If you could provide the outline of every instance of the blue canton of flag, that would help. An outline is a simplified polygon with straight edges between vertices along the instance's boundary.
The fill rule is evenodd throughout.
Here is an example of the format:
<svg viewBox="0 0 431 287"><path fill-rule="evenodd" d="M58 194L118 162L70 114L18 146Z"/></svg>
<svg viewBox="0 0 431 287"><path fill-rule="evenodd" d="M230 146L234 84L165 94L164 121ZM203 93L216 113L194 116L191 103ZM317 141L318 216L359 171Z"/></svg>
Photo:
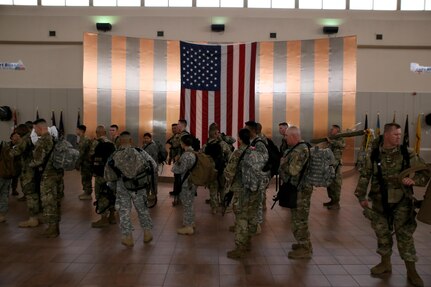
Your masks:
<svg viewBox="0 0 431 287"><path fill-rule="evenodd" d="M221 67L221 47L218 45L198 45L181 42L181 75L182 87L188 89L200 90L215 91L220 89Z"/></svg>

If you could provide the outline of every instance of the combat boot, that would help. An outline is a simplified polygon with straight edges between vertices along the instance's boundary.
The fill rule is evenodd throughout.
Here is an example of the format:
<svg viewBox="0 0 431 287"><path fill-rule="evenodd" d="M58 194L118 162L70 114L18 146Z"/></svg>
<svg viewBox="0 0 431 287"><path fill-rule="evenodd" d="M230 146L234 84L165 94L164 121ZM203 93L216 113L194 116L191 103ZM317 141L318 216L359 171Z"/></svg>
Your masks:
<svg viewBox="0 0 431 287"><path fill-rule="evenodd" d="M405 261L405 263L407 271L407 276L408 280L413 286L418 287L423 287L424 285L424 283L420 276L418 274L415 267L415 262L411 261Z"/></svg>
<svg viewBox="0 0 431 287"><path fill-rule="evenodd" d="M380 275L385 273L389 273L392 271L391 260L390 255L385 255L381 257L381 262L375 266L371 268L371 274L374 275Z"/></svg>
<svg viewBox="0 0 431 287"><path fill-rule="evenodd" d="M128 247L132 247L134 246L134 242L132 233L128 233L130 234L123 235L122 238L121 243L126 246Z"/></svg>
<svg viewBox="0 0 431 287"><path fill-rule="evenodd" d="M109 224L114 224L118 223L116 221L115 210L111 210L108 218Z"/></svg>
<svg viewBox="0 0 431 287"><path fill-rule="evenodd" d="M24 221L20 222L18 226L21 228L28 228L37 227L39 225L39 221L37 217L31 217L26 221Z"/></svg>
<svg viewBox="0 0 431 287"><path fill-rule="evenodd" d="M182 227L177 229L177 233L181 235L192 235L194 234L194 230L193 226L184 226Z"/></svg>
<svg viewBox="0 0 431 287"><path fill-rule="evenodd" d="M143 241L144 243L148 243L152 241L153 237L152 233L150 229L146 229L145 231L144 229Z"/></svg>
<svg viewBox="0 0 431 287"><path fill-rule="evenodd" d="M310 259L312 256L312 250L310 247L303 244L299 244L299 246L295 249L289 252L288 254L288 258L291 259Z"/></svg>
<svg viewBox="0 0 431 287"><path fill-rule="evenodd" d="M240 259L245 257L247 252L246 252L245 248L237 247L235 249L227 252L227 257L233 259Z"/></svg>
<svg viewBox="0 0 431 287"><path fill-rule="evenodd" d="M59 225L58 223L56 224L49 224L47 229L43 232L43 236L47 238L55 238L59 236Z"/></svg>
<svg viewBox="0 0 431 287"><path fill-rule="evenodd" d="M93 221L91 225L92 227L93 228L103 228L109 226L109 221L107 216L105 215L103 215L98 221L94 222Z"/></svg>
<svg viewBox="0 0 431 287"><path fill-rule="evenodd" d="M4 214L0 214L0 223L7 221L6 220L6 218Z"/></svg>

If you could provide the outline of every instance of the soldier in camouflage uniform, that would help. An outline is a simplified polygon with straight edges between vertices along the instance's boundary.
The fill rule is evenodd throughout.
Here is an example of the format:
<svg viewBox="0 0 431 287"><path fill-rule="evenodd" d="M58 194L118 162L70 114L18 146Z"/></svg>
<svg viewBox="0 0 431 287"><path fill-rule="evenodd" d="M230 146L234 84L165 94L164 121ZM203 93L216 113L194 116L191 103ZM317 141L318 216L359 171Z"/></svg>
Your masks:
<svg viewBox="0 0 431 287"><path fill-rule="evenodd" d="M341 137L333 140L327 139L328 144L330 148L334 155L335 161L335 177L331 184L327 188L327 193L330 201L322 204L330 210L335 210L340 209L340 203L339 205L340 200L342 181L342 155L346 144L344 138ZM328 135L333 136L340 133L340 126L336 125L332 125L332 126Z"/></svg>
<svg viewBox="0 0 431 287"><path fill-rule="evenodd" d="M33 152L33 158L29 164L29 166L35 168L40 177L40 196L43 210L44 220L48 225L48 226L43 235L48 238L56 238L59 234L59 224L61 217L61 210L60 208L62 195L61 187L61 183L63 176L63 170L59 170L53 167L52 153L54 146L54 141L48 130L48 125L44 119L39 119L34 122L34 127L36 134L40 137L36 143Z"/></svg>
<svg viewBox="0 0 431 287"><path fill-rule="evenodd" d="M35 188L34 177L34 168L29 165L33 157L32 152L33 148L33 144L30 137L31 130L24 124L17 125L16 131L21 138L18 144L14 146L12 152L14 156L19 156L21 160L21 164L22 168L20 178L22 191L26 199L27 207L29 214L29 219L25 221L19 222L19 227L24 228L28 228L35 227L39 225L39 221L37 216L41 211L40 199L40 195Z"/></svg>
<svg viewBox="0 0 431 287"><path fill-rule="evenodd" d="M145 162L152 165L153 179L157 172L157 164L148 153L141 149L139 159L135 157L135 162L129 162L131 158L126 155L137 151L132 146L132 139L130 133L124 130L119 137L119 149L113 153L111 157L115 164L116 173L109 162L105 167L105 179L108 181L116 181L116 205L119 213L120 221L120 227L122 234L122 244L130 247L134 245L133 234L132 236L133 227L131 221L131 200L137 211L140 224L144 231L143 242L146 243L150 242L153 238L151 231L153 226L149 210L146 204L146 190L145 188L134 191L126 189L122 176L117 173L128 165L136 166L140 163L136 161ZM125 160L127 162L121 162L121 160Z"/></svg>
<svg viewBox="0 0 431 287"><path fill-rule="evenodd" d="M241 129L239 132L239 140L240 146L232 154L224 171L224 175L226 179L226 184L229 188L229 191L234 193L233 198L233 209L235 216L235 224L234 228L235 234L235 249L227 252L227 257L234 259L245 257L247 251L251 250L251 237L255 234L257 227L256 215L258 207L258 203L260 200L259 192L250 192L250 190L244 188L242 181L243 175L241 169L241 162L244 158L244 154L250 143L250 131L247 129Z"/></svg>
<svg viewBox="0 0 431 287"><path fill-rule="evenodd" d="M371 269L372 274L377 275L392 272L391 260L393 240L392 234L393 230L397 238L399 254L404 261L407 269L407 278L413 286L425 286L414 265L417 259L413 238L413 234L417 226L413 202L413 185L424 186L430 178L426 172L416 172L412 178L406 177L400 181L399 174L406 168L426 166L413 150L400 146L401 136L401 127L395 123L385 124L384 130L383 141L379 140L372 152L366 159L365 168L361 170L359 181L355 192L360 204L364 209L364 213L370 220L377 237L378 246L377 253L381 255L381 262ZM368 194L368 198L373 202L370 210L367 196L367 190L371 179L371 188Z"/></svg>
<svg viewBox="0 0 431 287"><path fill-rule="evenodd" d="M172 168L172 172L177 175L180 175L180 179L182 183L181 187L181 191L179 197L182 203L183 207L183 227L177 229L177 233L181 235L194 235L195 215L193 205L194 200L197 187L190 182L189 181L190 170L194 165L197 159L196 155L193 153L193 149L191 146L193 141L193 137L189 134L185 134L181 139L181 146L184 151L179 160L177 160Z"/></svg>
<svg viewBox="0 0 431 287"><path fill-rule="evenodd" d="M91 200L92 198L91 193L92 195L92 166L90 156L89 154L91 146L91 142L85 134L86 130L86 125L79 125L76 130L76 133L79 138L79 158L76 165L76 169L80 171L81 175L81 180L83 188L83 193L79 195L79 200Z"/></svg>
<svg viewBox="0 0 431 287"><path fill-rule="evenodd" d="M284 153L288 148L287 142L286 141L284 137L286 131L289 126L286 122L281 122L283 123L279 123L279 132L282 137L281 141L280 150L281 154L285 154Z"/></svg>
<svg viewBox="0 0 431 287"><path fill-rule="evenodd" d="M143 140L143 147L142 147L153 159L157 164L158 162L158 147L156 143L152 140L152 135L149 133L144 133Z"/></svg>
<svg viewBox="0 0 431 287"><path fill-rule="evenodd" d="M114 124L113 123L110 127L109 131L110 133L111 141L115 144L116 148L118 148L120 143L119 142L119 134L120 134L118 125Z"/></svg>
<svg viewBox="0 0 431 287"><path fill-rule="evenodd" d="M297 208L291 209L291 216L292 232L297 243L292 244L292 250L288 254L289 259L307 259L312 257L312 245L310 239L310 234L308 224L308 220L310 208L310 204L313 188L303 180L301 175L307 167L310 155L308 147L305 143L297 145L297 144L302 142L300 130L297 126L290 126L286 131L285 138L289 147L286 151L281 160L279 169L280 179L284 182L290 181L293 185L298 187Z"/></svg>
<svg viewBox="0 0 431 287"><path fill-rule="evenodd" d="M176 150L173 148L174 144L174 139L177 133L177 123L173 123L171 126L172 134L170 138L166 141L166 144L170 146L169 148L168 163L170 165L173 163L176 156Z"/></svg>
<svg viewBox="0 0 431 287"><path fill-rule="evenodd" d="M210 155L207 147L210 147L212 145L219 145L221 153L220 155L211 155L213 156L220 157L216 159L212 158L216 161L216 167L218 171L218 175L216 180L210 183L208 186L210 194L210 203L211 209L213 214L216 214L220 203L220 201L223 197L224 184L223 171L225 165L229 158L231 154L231 150L228 144L220 138L220 133L218 128L210 128L209 133L209 137L208 141L202 148L204 152Z"/></svg>
<svg viewBox="0 0 431 287"><path fill-rule="evenodd" d="M267 148L266 149L267 141L266 136L261 132L262 128L261 124L254 121L249 121L245 123L245 127L250 131L251 137L250 141L250 145L256 148L256 150L262 154L265 159L265 164L269 160L269 156ZM260 201L257 217L258 222L256 234L261 234L261 225L263 222L263 213L264 207L266 210L266 191L268 187L270 178L270 171L265 172L261 171L263 172L259 175L261 182L259 186L259 191L258 191L261 195L261 203Z"/></svg>
<svg viewBox="0 0 431 287"><path fill-rule="evenodd" d="M96 140L93 140L90 150L89 155L92 160L93 166L97 164L105 164L103 163L96 162L95 158L95 154L97 146L102 143L107 143L105 142L113 143L106 137L106 130L104 126L101 125L96 128ZM92 222L92 228L101 228L109 226L109 224L116 224L115 211L115 207L111 207L108 211L103 212L100 219L98 221ZM93 172L94 180L94 186L95 196L96 200L98 200L103 186L106 182L103 176Z"/></svg>

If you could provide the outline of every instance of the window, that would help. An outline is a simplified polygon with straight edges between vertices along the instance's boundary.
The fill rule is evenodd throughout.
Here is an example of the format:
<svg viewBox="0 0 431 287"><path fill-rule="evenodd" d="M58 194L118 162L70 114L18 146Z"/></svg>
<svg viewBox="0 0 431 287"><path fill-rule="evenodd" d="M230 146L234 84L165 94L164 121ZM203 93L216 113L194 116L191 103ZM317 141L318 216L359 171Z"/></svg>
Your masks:
<svg viewBox="0 0 431 287"><path fill-rule="evenodd" d="M350 9L353 10L372 10L373 8L373 0L350 0Z"/></svg>
<svg viewBox="0 0 431 287"><path fill-rule="evenodd" d="M248 0L248 7L251 8L270 8L271 6L271 0Z"/></svg>
<svg viewBox="0 0 431 287"><path fill-rule="evenodd" d="M192 0L169 0L169 7L192 7Z"/></svg>
<svg viewBox="0 0 431 287"><path fill-rule="evenodd" d="M44 6L65 6L65 0L42 0L41 5Z"/></svg>
<svg viewBox="0 0 431 287"><path fill-rule="evenodd" d="M386 10L388 11L393 10L397 10L397 0L374 0L374 4L373 9L376 10Z"/></svg>
<svg viewBox="0 0 431 287"><path fill-rule="evenodd" d="M0 5L13 5L13 0L0 0Z"/></svg>
<svg viewBox="0 0 431 287"><path fill-rule="evenodd" d="M38 5L37 0L14 0L13 3L15 5L23 5L36 6Z"/></svg>
<svg viewBox="0 0 431 287"><path fill-rule="evenodd" d="M322 0L299 0L299 9L322 9Z"/></svg>
<svg viewBox="0 0 431 287"><path fill-rule="evenodd" d="M168 7L168 0L145 0L145 6L148 7Z"/></svg>
<svg viewBox="0 0 431 287"><path fill-rule="evenodd" d="M221 0L221 3L220 7L225 7L230 8L228 7L239 8L243 8L244 6L244 1L242 0Z"/></svg>
<svg viewBox="0 0 431 287"><path fill-rule="evenodd" d="M140 7L141 5L141 1L139 0L117 0L117 6L122 7Z"/></svg>
<svg viewBox="0 0 431 287"><path fill-rule="evenodd" d="M295 8L295 0L272 0L272 8L291 8L291 9Z"/></svg>
<svg viewBox="0 0 431 287"><path fill-rule="evenodd" d="M344 10L345 8L346 10L346 0L323 0L323 9Z"/></svg>
<svg viewBox="0 0 431 287"><path fill-rule="evenodd" d="M197 0L196 3L196 7L220 7L220 0Z"/></svg>
<svg viewBox="0 0 431 287"><path fill-rule="evenodd" d="M416 10L424 10L425 6L425 1L423 0L411 0L405 1L407 0L402 0L401 3L401 10L411 10L409 11Z"/></svg>
<svg viewBox="0 0 431 287"><path fill-rule="evenodd" d="M111 7L113 6L117 6L116 0L93 0L93 6L107 6Z"/></svg>
<svg viewBox="0 0 431 287"><path fill-rule="evenodd" d="M89 0L66 0L66 6L89 6Z"/></svg>
<svg viewBox="0 0 431 287"><path fill-rule="evenodd" d="M430 11L431 11L431 0L426 0L425 3L425 10Z"/></svg>

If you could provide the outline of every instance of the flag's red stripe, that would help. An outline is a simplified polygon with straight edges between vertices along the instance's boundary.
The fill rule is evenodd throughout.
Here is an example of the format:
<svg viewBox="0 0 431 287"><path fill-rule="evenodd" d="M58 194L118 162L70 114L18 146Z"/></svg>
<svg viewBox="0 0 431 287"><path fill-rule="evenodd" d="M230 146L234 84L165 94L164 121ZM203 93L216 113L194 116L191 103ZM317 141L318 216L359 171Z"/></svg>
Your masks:
<svg viewBox="0 0 431 287"><path fill-rule="evenodd" d="M214 112L215 121L220 128L221 122L221 95L220 90L216 90L218 91L215 91L214 106L215 111Z"/></svg>
<svg viewBox="0 0 431 287"><path fill-rule="evenodd" d="M202 91L202 137L201 142L203 143L201 144L206 143L208 136L208 125L209 127L208 118L208 108L209 110L208 103L208 91L204 90L206 91Z"/></svg>
<svg viewBox="0 0 431 287"><path fill-rule="evenodd" d="M196 135L196 95L196 90L191 90L190 99L190 123L188 123L190 126L190 132L194 135Z"/></svg>
<svg viewBox="0 0 431 287"><path fill-rule="evenodd" d="M240 130L244 123L244 109L245 77L245 73L246 63L245 59L246 53L246 45L242 43L239 47L239 73L238 82L239 80L238 87L238 112L237 110L238 115L237 130L238 132ZM232 135L235 136L237 135Z"/></svg>
<svg viewBox="0 0 431 287"><path fill-rule="evenodd" d="M249 119L254 121L255 117L255 80L256 60L256 56L257 44L255 41L253 44L252 42L251 53L250 73L249 102Z"/></svg>
<svg viewBox="0 0 431 287"><path fill-rule="evenodd" d="M233 46L228 44L227 49L227 66L226 77L227 75L226 82L226 89L227 107L226 106L227 113L227 117L226 121L227 127L227 131L226 131L228 135L232 135L232 116L233 94L233 60L234 62L233 55Z"/></svg>
<svg viewBox="0 0 431 287"><path fill-rule="evenodd" d="M180 119L185 119L186 115L185 114L185 88L181 87L180 104Z"/></svg>

